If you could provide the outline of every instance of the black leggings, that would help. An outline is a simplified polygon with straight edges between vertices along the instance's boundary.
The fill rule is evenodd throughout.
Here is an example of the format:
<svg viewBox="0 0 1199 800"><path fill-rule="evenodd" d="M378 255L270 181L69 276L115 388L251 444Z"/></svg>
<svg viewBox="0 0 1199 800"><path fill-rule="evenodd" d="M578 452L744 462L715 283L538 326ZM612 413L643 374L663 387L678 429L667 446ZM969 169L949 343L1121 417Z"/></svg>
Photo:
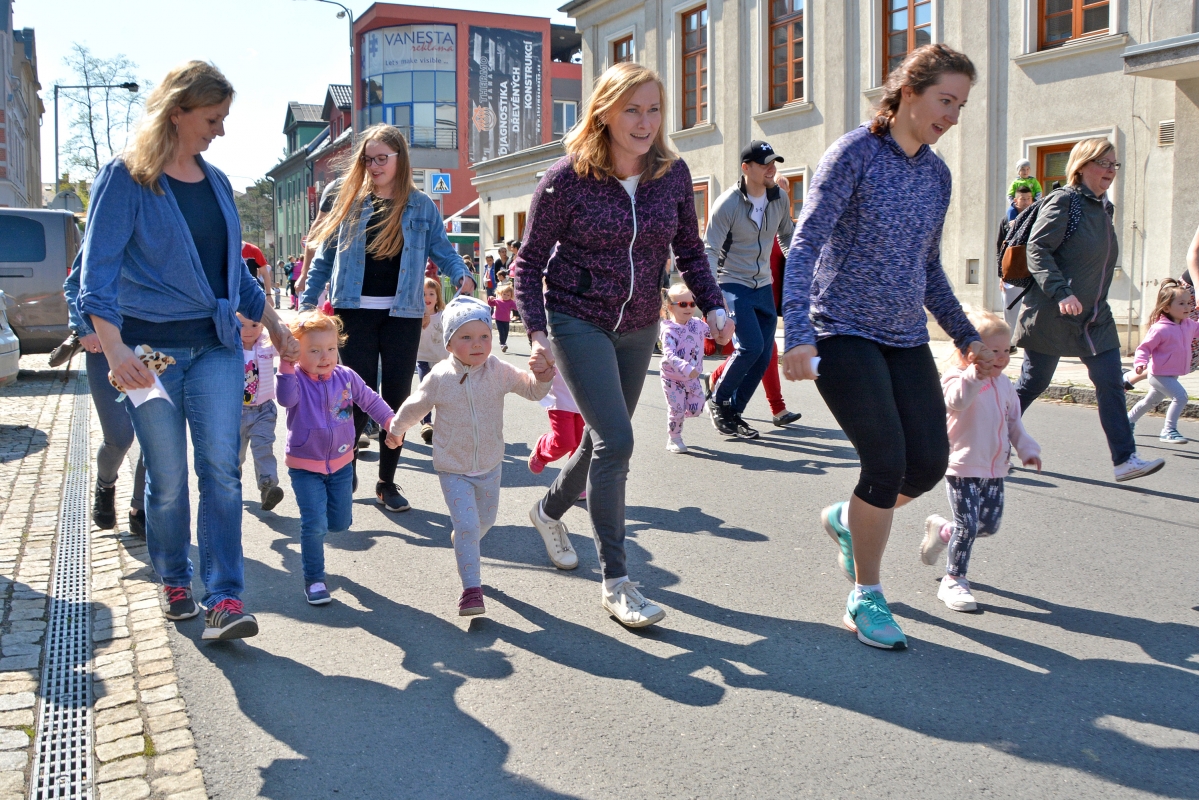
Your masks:
<svg viewBox="0 0 1199 800"><path fill-rule="evenodd" d="M820 394L858 453L862 469L854 494L872 506L884 509L894 508L899 493L914 498L934 488L944 476L948 465L949 449L944 401L938 372L929 346L902 348L884 346L862 337L832 336L817 343L820 360L816 384Z"/></svg>
<svg viewBox="0 0 1199 800"><path fill-rule="evenodd" d="M373 389L379 385L379 363L382 362L381 397L395 412L411 392L421 332L421 318L393 318L386 309L335 309L342 321L347 339L339 351L342 364L358 373L366 384ZM383 443L388 431L382 430L379 435L380 448L378 481L393 483L402 448L390 449ZM369 416L355 405L354 412L356 440L365 428Z"/></svg>

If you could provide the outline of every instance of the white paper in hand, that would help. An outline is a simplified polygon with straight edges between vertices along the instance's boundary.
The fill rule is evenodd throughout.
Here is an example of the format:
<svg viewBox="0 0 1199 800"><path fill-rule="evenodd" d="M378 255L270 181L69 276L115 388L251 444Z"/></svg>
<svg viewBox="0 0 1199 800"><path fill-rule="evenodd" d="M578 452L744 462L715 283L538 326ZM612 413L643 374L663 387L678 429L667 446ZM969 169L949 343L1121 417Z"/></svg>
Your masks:
<svg viewBox="0 0 1199 800"><path fill-rule="evenodd" d="M173 406L173 402L162 384L158 375L155 375L153 387L145 388L131 389L126 392L128 399L133 403L134 407L138 407L149 400L157 398L164 399Z"/></svg>

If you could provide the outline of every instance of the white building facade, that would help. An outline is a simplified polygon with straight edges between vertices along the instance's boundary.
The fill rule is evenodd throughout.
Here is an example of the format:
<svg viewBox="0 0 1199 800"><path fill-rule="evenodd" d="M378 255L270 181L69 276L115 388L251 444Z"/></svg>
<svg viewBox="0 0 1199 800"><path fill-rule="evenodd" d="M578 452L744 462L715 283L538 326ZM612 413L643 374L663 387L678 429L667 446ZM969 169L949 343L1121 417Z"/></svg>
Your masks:
<svg viewBox="0 0 1199 800"><path fill-rule="evenodd" d="M40 128L44 107L38 94L39 88L34 31L29 28L14 31L11 0L0 0L0 207L42 207Z"/></svg>
<svg viewBox="0 0 1199 800"><path fill-rule="evenodd" d="M1135 330L1152 305L1161 279L1184 271L1186 251L1199 221L1199 0L717 0L574 0L563 7L583 34L583 99L600 73L617 60L631 59L657 70L668 87L667 131L691 168L701 226L715 198L739 179L739 150L752 139L766 139L785 160L779 171L791 178L796 217L812 174L827 146L870 116L888 69L916 45L938 41L968 54L979 75L960 122L935 148L951 169L955 185L941 250L945 269L962 301L999 309L1002 297L995 274L995 241L1017 160L1027 157L1045 188L1062 177L1069 148L1083 137L1106 136L1116 145L1123 167L1111 190L1121 248L1120 267L1109 297L1118 321ZM523 196L516 190L520 169L504 168L504 206L528 205L536 174L524 175ZM486 162L476 167L482 200L492 173ZM484 227L494 214L484 207L480 214Z"/></svg>

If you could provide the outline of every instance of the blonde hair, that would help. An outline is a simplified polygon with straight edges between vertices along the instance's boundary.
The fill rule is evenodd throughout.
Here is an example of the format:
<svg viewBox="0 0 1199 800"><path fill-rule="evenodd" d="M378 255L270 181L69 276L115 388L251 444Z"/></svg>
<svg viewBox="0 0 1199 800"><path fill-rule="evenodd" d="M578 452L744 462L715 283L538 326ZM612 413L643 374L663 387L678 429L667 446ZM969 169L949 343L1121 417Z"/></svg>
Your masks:
<svg viewBox="0 0 1199 800"><path fill-rule="evenodd" d="M981 338L1003 333L1010 339L1012 330L1003 317L989 310L975 308L969 305L961 306L967 317ZM966 360L962 353L955 348L953 352L954 361L960 366L966 366Z"/></svg>
<svg viewBox="0 0 1199 800"><path fill-rule="evenodd" d="M608 68L596 81L579 121L563 138L566 153L574 157L574 169L578 175L603 180L616 175L615 167L606 120L608 115L625 103L635 90L648 83L656 83L660 93L660 108L666 108L666 93L664 83L656 72L634 62L623 62ZM645 165L641 174L647 181L659 178L668 173L679 156L666 140L666 125L661 125L645 157Z"/></svg>
<svg viewBox="0 0 1199 800"><path fill-rule="evenodd" d="M410 195L415 192L407 143L399 129L391 125L377 124L365 130L357 145L335 161L333 168L344 175L334 206L309 233L308 241L316 245L336 234L343 222L352 217L357 220L363 202L371 192L373 184L363 159L368 144L379 141L396 153L395 162L396 171L392 186L390 210L382 222L370 231L376 235L366 249L370 255L384 259L391 258L399 254L403 246L402 216ZM340 243L342 250L347 249L350 241Z"/></svg>
<svg viewBox="0 0 1199 800"><path fill-rule="evenodd" d="M1066 182L1070 185L1077 185L1082 182L1081 169L1087 164L1099 158L1109 151L1114 151L1115 145L1108 139L1101 137L1083 139L1075 144L1069 155L1066 171Z"/></svg>
<svg viewBox="0 0 1199 800"><path fill-rule="evenodd" d="M1177 296L1191 291L1189 286L1178 280L1171 278L1162 280L1159 290L1156 303L1148 319L1146 329L1160 320L1163 316L1167 316L1166 312Z"/></svg>
<svg viewBox="0 0 1199 800"><path fill-rule="evenodd" d="M440 282L434 278L426 277L424 280L424 289L427 290L431 289L434 290L436 298L434 306L434 313L444 311L445 305L444 296Z"/></svg>
<svg viewBox="0 0 1199 800"><path fill-rule="evenodd" d="M496 288L496 294L503 299L511 299L514 295L514 286L508 282Z"/></svg>
<svg viewBox="0 0 1199 800"><path fill-rule="evenodd" d="M337 334L339 346L345 345L347 338L342 321L339 316L331 316L318 309L313 309L308 311L301 312L288 323L288 327L292 334L297 340L308 334L323 332L333 332Z"/></svg>
<svg viewBox="0 0 1199 800"><path fill-rule="evenodd" d="M122 159L135 182L161 196L164 192L158 183L165 168L177 155L178 137L171 115L180 111L189 112L197 108L219 105L235 95L232 85L214 65L203 61L193 60L172 69L165 77L146 97L144 113L131 140L122 154Z"/></svg>
<svg viewBox="0 0 1199 800"><path fill-rule="evenodd" d="M690 290L683 282L675 282L667 289L663 289L661 293L662 297L662 305L660 311L661 319L671 319L670 308L673 302L672 298L679 298L686 294L691 294Z"/></svg>

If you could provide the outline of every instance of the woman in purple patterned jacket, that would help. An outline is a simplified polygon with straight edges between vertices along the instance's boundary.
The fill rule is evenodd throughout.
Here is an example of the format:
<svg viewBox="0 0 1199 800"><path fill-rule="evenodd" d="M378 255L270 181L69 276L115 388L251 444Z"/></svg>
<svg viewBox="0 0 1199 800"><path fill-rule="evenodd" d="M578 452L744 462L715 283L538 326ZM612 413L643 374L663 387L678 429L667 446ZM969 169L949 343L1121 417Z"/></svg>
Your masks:
<svg viewBox="0 0 1199 800"><path fill-rule="evenodd" d="M529 513L544 541L552 563L562 569L574 569L579 562L560 519L585 489L603 574L602 606L628 627L644 627L660 621L666 612L646 599L629 579L625 562L625 486L633 444L631 419L641 392L658 332L662 270L672 249L678 269L722 345L733 335L731 320L718 332L717 309L724 310L722 295L708 266L698 229L690 171L666 143L662 122L665 88L655 72L631 62L610 67L597 81L580 122L565 138L566 156L548 170L538 186L530 208L526 237L513 266L517 305L533 345L530 361L557 364L586 421L584 439L546 494Z"/></svg>

